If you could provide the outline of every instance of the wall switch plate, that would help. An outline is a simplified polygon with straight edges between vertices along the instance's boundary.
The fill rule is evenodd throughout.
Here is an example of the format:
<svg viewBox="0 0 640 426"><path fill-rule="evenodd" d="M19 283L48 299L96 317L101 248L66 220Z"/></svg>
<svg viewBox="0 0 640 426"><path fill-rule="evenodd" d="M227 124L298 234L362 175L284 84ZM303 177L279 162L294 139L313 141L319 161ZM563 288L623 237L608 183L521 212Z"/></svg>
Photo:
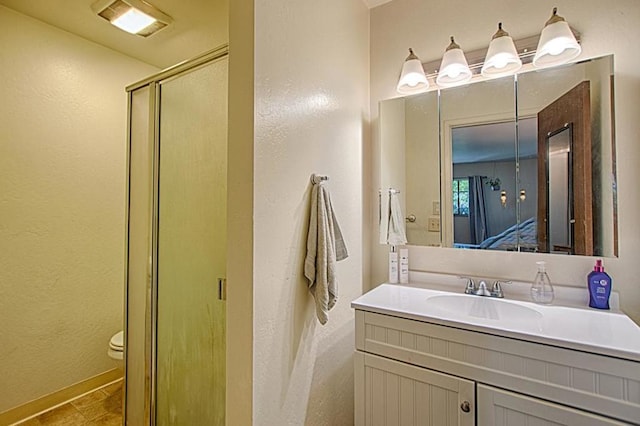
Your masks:
<svg viewBox="0 0 640 426"><path fill-rule="evenodd" d="M435 215L440 215L440 201L438 200L434 200L432 203L432 214Z"/></svg>
<svg viewBox="0 0 640 426"><path fill-rule="evenodd" d="M431 232L439 232L440 230L440 219L438 218L428 218L428 231Z"/></svg>

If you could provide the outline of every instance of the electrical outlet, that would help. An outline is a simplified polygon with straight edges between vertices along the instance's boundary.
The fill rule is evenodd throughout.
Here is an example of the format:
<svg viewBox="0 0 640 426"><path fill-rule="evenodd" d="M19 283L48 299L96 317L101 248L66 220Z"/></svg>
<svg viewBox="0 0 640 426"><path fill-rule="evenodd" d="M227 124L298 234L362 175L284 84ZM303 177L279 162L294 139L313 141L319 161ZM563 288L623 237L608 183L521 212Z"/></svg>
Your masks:
<svg viewBox="0 0 640 426"><path fill-rule="evenodd" d="M440 215L440 201L438 200L436 200L432 202L432 214L435 215Z"/></svg>
<svg viewBox="0 0 640 426"><path fill-rule="evenodd" d="M438 218L428 218L428 231L431 232L439 232L440 230L440 219Z"/></svg>

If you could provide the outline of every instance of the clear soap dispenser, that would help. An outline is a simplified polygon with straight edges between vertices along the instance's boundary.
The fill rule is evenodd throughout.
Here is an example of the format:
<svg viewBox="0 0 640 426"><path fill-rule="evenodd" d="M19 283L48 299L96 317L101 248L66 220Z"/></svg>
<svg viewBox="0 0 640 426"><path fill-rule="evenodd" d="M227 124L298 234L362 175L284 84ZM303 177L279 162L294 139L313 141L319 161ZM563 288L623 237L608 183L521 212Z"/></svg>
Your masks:
<svg viewBox="0 0 640 426"><path fill-rule="evenodd" d="M537 273L530 290L533 301L537 303L546 304L550 304L554 298L554 291L550 281L550 279L546 271L545 261L536 262L538 269Z"/></svg>

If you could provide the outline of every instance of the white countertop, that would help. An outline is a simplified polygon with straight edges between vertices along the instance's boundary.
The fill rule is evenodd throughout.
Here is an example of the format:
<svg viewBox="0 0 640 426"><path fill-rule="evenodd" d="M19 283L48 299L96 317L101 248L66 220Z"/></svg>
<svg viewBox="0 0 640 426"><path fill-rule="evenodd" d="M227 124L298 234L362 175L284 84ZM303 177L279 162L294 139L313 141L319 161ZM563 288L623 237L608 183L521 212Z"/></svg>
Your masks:
<svg viewBox="0 0 640 426"><path fill-rule="evenodd" d="M356 309L501 336L610 356L636 361L640 361L640 327L624 314L616 311L604 311L588 308L562 306L559 302L549 305L541 305L520 300L498 299L463 294L464 285L456 292L425 288L425 284L412 285L382 284L352 302L351 306Z"/></svg>

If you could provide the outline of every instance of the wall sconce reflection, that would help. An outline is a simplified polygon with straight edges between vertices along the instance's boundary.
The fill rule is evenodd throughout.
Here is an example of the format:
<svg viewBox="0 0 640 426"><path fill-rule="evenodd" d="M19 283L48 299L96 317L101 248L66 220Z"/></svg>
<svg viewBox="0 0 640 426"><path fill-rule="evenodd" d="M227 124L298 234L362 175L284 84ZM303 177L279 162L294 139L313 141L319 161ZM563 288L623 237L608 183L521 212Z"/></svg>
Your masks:
<svg viewBox="0 0 640 426"><path fill-rule="evenodd" d="M521 189L519 195L519 197L521 201L525 201L526 199L526 193L524 189Z"/></svg>
<svg viewBox="0 0 640 426"><path fill-rule="evenodd" d="M506 206L507 200L507 195L506 191L502 190L500 196L500 200L503 208L507 207Z"/></svg>

